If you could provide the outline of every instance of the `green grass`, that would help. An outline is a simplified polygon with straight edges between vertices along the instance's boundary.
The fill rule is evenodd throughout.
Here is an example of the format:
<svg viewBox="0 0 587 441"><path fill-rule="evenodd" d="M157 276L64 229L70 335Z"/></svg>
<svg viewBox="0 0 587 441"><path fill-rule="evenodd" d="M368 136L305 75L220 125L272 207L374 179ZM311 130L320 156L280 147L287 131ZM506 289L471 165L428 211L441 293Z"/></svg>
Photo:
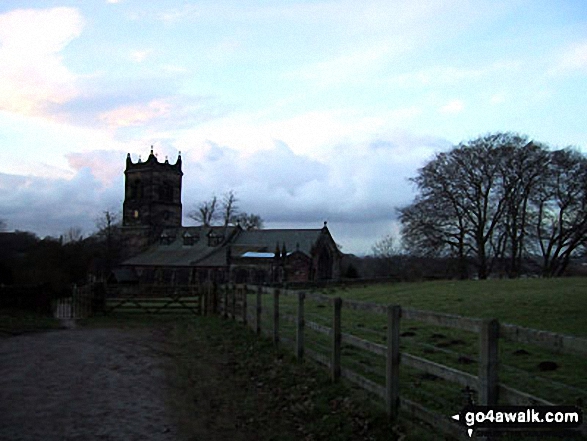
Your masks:
<svg viewBox="0 0 587 441"><path fill-rule="evenodd" d="M496 318L502 322L555 332L587 337L587 278L560 278L556 279L536 279L465 281L445 281L370 285L327 291L334 296L385 304L398 304L402 306L480 318Z"/></svg>
<svg viewBox="0 0 587 441"><path fill-rule="evenodd" d="M30 332L37 332L63 328L60 321L48 315L11 308L0 309L0 337L12 336Z"/></svg>
<svg viewBox="0 0 587 441"><path fill-rule="evenodd" d="M320 294L382 304L398 304L402 306L478 318L497 318L500 322L583 337L587 335L587 279L569 278L565 279L544 279L434 282L385 284L320 290ZM566 404L581 404L587 401L587 360L580 356L554 353L540 347L499 340L500 382L509 386L555 403ZM401 351L422 357L476 376L478 369L479 336L474 333L412 321L401 320ZM462 407L466 397L460 386L403 366L400 370L400 394L445 415L450 415ZM385 345L386 319L381 315L345 309L343 302L342 317L342 332ZM385 359L343 343L342 350L342 365L380 384L384 385ZM312 321L330 327L332 320L332 306L306 298L305 307L305 321ZM328 337L306 328L306 346L329 356L331 343ZM280 296L280 314L297 314L297 298L293 296ZM559 367L552 371L541 371L538 364L545 361L555 361ZM264 311L272 311L272 296L264 296ZM290 324L282 324L290 336L292 331ZM247 303L255 302L253 294Z"/></svg>

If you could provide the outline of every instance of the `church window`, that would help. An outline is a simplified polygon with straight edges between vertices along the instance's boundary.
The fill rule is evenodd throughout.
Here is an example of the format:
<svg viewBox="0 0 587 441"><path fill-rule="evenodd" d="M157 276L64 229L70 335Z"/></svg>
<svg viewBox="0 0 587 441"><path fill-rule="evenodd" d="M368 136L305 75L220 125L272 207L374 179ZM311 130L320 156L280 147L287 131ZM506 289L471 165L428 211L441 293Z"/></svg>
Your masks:
<svg viewBox="0 0 587 441"><path fill-rule="evenodd" d="M130 197L133 201L134 200L142 199L142 184L141 180L135 180L131 185L131 190Z"/></svg>
<svg viewBox="0 0 587 441"><path fill-rule="evenodd" d="M173 201L173 188L168 182L164 182L159 188L159 200L166 201Z"/></svg>

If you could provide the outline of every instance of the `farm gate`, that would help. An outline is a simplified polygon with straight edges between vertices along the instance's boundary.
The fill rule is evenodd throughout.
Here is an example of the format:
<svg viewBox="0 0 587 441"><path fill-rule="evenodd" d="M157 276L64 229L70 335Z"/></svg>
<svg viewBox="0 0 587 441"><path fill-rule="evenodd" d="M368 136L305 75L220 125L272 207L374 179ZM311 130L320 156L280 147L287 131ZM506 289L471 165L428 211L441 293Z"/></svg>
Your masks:
<svg viewBox="0 0 587 441"><path fill-rule="evenodd" d="M179 285L112 285L105 285L104 313L108 314L116 312L157 314L162 313L184 313L203 314L216 311L218 302L217 289L215 284Z"/></svg>

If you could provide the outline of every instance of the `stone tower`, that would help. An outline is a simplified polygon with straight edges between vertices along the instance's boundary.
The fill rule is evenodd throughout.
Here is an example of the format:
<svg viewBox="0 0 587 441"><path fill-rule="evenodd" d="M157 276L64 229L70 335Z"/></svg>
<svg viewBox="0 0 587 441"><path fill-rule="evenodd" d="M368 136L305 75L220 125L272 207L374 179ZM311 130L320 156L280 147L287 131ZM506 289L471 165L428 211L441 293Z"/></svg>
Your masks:
<svg viewBox="0 0 587 441"><path fill-rule="evenodd" d="M182 227L181 185L183 173L181 169L182 162L180 153L175 164L170 164L167 159L160 163L153 153L152 147L148 159L144 162L133 163L129 153L126 160L125 181L125 196L123 206L123 233L125 237L125 243L129 256L141 251L158 237L164 228Z"/></svg>

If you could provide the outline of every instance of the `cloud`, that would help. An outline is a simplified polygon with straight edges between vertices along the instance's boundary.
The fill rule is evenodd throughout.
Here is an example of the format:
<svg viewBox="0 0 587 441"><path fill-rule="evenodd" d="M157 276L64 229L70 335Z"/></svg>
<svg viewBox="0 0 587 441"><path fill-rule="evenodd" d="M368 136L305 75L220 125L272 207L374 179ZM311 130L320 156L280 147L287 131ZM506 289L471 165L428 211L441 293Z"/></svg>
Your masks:
<svg viewBox="0 0 587 441"><path fill-rule="evenodd" d="M195 127L178 133L174 142L177 149L184 151L193 150L195 145L205 149L210 140L219 145L231 146L239 151L250 154L259 150L267 150L272 148L277 140L284 141L293 152L324 161L329 159L329 148L342 143L351 144L364 143L378 137L395 136L396 129L414 120L422 113L422 109L416 106L394 108L383 112L363 112L348 108L309 111L278 119L274 115L280 113L278 108L273 107L257 113L228 113L225 117L209 118Z"/></svg>
<svg viewBox="0 0 587 441"><path fill-rule="evenodd" d="M0 110L29 115L41 115L49 106L66 102L76 96L79 92L76 83L78 77L65 66L59 54L68 43L80 35L84 24L81 14L74 8L59 7L51 9L36 10L30 9L19 9L0 15L0 66Z"/></svg>
<svg viewBox="0 0 587 441"><path fill-rule="evenodd" d="M506 95L502 93L499 93L492 96L491 96L490 100L490 104L495 105L502 104L506 102Z"/></svg>
<svg viewBox="0 0 587 441"><path fill-rule="evenodd" d="M162 12L157 14L157 19L167 24L173 24L185 19L199 17L199 12L202 8L198 5L191 5L185 4L182 8L168 9Z"/></svg>
<svg viewBox="0 0 587 441"><path fill-rule="evenodd" d="M464 102L461 100L456 99L450 101L443 106L438 109L439 113L444 114L455 114L460 113L463 109L464 111L465 106Z"/></svg>
<svg viewBox="0 0 587 441"><path fill-rule="evenodd" d="M97 119L112 129L121 129L131 127L147 127L152 131L157 129L165 131L182 127L188 127L193 124L215 118L221 113L222 109L216 109L210 99L205 97L194 97L178 95L155 98L145 102L123 105L98 113Z"/></svg>
<svg viewBox="0 0 587 441"><path fill-rule="evenodd" d="M361 48L354 53L342 55L323 61L310 64L284 75L285 80L305 81L314 83L318 87L335 86L349 82L353 83L369 81L373 72L382 67L383 63L388 62L390 57L396 54L407 50L407 45L399 39L393 45L386 43L382 44L378 47Z"/></svg>
<svg viewBox="0 0 587 441"><path fill-rule="evenodd" d="M240 199L243 209L260 213L268 222L318 222L326 218L336 222L351 223L369 223L395 219L395 206L407 204L412 196L411 184L406 180L415 174L418 167L434 152L447 146L445 141L432 138L420 138L405 134L397 134L394 139L378 140L367 143L338 145L329 150L329 160L319 160L295 153L284 143L278 142L271 148L248 155L230 148L211 144L196 158L187 153L184 169L184 183L187 195L200 195L189 203L184 197L185 204L192 207L214 194L218 195L230 189L235 190Z"/></svg>
<svg viewBox="0 0 587 441"><path fill-rule="evenodd" d="M403 87L420 88L423 86L432 86L461 85L465 82L473 82L484 79L493 78L497 75L506 74L511 74L520 70L522 68L520 61L502 60L485 65L473 68L464 68L453 66L437 66L430 68L404 73L391 77L388 82L391 84Z"/></svg>
<svg viewBox="0 0 587 441"><path fill-rule="evenodd" d="M417 168L436 151L446 148L447 142L440 139L416 137L408 133L398 133L391 137L355 144L340 144L329 148L329 159L317 159L295 152L285 143L276 141L272 147L250 153L211 143L204 148L183 152L183 203L185 223L189 224L187 214L200 202L214 195L220 196L229 190L236 192L241 210L260 214L266 221L267 227L320 227L324 219L347 241L346 250L360 252L362 243L366 252L374 241L388 232L397 216L395 208L410 202L414 192L408 178L415 175ZM87 234L94 228L95 219L103 209L121 209L124 193L125 152L97 151L67 154L67 158L74 173L73 177L53 179L0 173L0 216L15 228L34 231L42 236L49 234L57 236L72 226L81 226ZM176 154L172 148L155 146L161 162L166 154L171 162L175 162ZM362 231L360 240L351 236L350 232ZM144 161L149 151L145 147L142 154Z"/></svg>
<svg viewBox="0 0 587 441"><path fill-rule="evenodd" d="M153 53L153 49L148 49L144 50L139 50L133 51L130 55L131 60L137 63L141 63L149 56Z"/></svg>
<svg viewBox="0 0 587 441"><path fill-rule="evenodd" d="M103 113L99 115L99 119L105 122L108 126L115 127L142 126L154 119L170 116L171 106L168 101L162 99L160 100L153 100L145 104L141 104L122 106L112 110Z"/></svg>
<svg viewBox="0 0 587 441"><path fill-rule="evenodd" d="M75 172L80 172L85 169L89 169L94 177L104 186L107 187L118 181L126 156L125 153L111 150L96 150L83 153L69 153L65 155L70 166Z"/></svg>
<svg viewBox="0 0 587 441"><path fill-rule="evenodd" d="M578 42L564 49L561 54L556 57L556 61L549 71L550 75L557 75L580 71L587 72L587 41L581 41L583 42Z"/></svg>
<svg viewBox="0 0 587 441"><path fill-rule="evenodd" d="M120 193L121 185L105 188L95 179L89 168L81 168L72 179L50 179L30 176L26 177L0 173L0 188L9 188L10 191L0 191L0 217L7 219L8 224L16 229L32 231L41 236L51 235L57 236L73 226L80 226L86 235L95 229L95 219L104 210L121 204L116 202L124 196ZM118 177L119 182L123 181Z"/></svg>

